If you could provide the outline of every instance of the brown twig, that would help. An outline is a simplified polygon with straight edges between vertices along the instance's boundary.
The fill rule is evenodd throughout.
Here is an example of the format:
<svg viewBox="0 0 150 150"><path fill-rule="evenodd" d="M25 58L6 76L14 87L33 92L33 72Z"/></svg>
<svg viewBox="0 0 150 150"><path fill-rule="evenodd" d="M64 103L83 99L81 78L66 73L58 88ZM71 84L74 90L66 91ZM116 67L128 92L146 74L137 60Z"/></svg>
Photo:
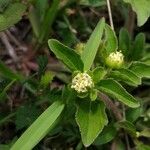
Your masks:
<svg viewBox="0 0 150 150"><path fill-rule="evenodd" d="M112 111L118 121L122 120L122 115L119 109L118 108L112 101L108 96L102 93L100 93L99 96L101 100L105 103L106 107Z"/></svg>
<svg viewBox="0 0 150 150"><path fill-rule="evenodd" d="M28 49L26 47L22 46L22 44L13 36L9 30L6 30L5 32L10 40L21 50L26 51Z"/></svg>
<svg viewBox="0 0 150 150"><path fill-rule="evenodd" d="M18 58L13 47L10 43L7 36L4 32L1 32L0 34L0 38L3 43L5 46L10 56L16 64L17 60L18 62Z"/></svg>
<svg viewBox="0 0 150 150"><path fill-rule="evenodd" d="M114 26L113 22L112 13L111 9L110 2L109 0L105 0L107 1L107 5L109 17L110 25L112 29L113 30L114 30Z"/></svg>

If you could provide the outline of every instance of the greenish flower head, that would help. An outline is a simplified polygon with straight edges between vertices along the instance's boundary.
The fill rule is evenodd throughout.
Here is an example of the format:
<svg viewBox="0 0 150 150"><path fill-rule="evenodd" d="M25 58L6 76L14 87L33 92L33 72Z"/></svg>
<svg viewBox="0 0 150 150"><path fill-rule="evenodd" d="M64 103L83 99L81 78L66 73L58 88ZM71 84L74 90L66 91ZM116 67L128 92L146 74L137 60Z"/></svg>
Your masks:
<svg viewBox="0 0 150 150"><path fill-rule="evenodd" d="M76 52L81 55L85 47L85 44L83 43L78 43L75 47Z"/></svg>
<svg viewBox="0 0 150 150"><path fill-rule="evenodd" d="M93 81L91 77L92 76L90 76L85 72L83 73L79 73L72 79L72 83L71 88L72 88L79 93L84 93L88 91L88 89L92 88L94 85Z"/></svg>
<svg viewBox="0 0 150 150"><path fill-rule="evenodd" d="M105 61L107 66L111 67L109 68L113 68L117 69L121 68L124 62L124 56L121 51L117 52L119 51L115 52L113 52L109 54L109 55L106 59Z"/></svg>

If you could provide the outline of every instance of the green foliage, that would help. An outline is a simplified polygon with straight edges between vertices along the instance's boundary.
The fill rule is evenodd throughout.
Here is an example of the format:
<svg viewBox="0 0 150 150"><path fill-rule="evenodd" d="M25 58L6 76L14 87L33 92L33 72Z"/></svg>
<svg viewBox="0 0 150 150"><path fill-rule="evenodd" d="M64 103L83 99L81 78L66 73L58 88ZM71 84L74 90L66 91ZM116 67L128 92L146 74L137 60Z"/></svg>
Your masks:
<svg viewBox="0 0 150 150"><path fill-rule="evenodd" d="M4 11L7 7L11 1L12 0L0 0L0 13L3 13Z"/></svg>
<svg viewBox="0 0 150 150"><path fill-rule="evenodd" d="M123 128L124 129L130 134L135 137L136 135L136 128L135 127L131 122L127 121L119 121L121 122L117 122L116 125L118 128Z"/></svg>
<svg viewBox="0 0 150 150"><path fill-rule="evenodd" d="M138 26L141 26L146 22L150 15L150 11L149 7L150 5L150 1L148 0L124 0L124 2L129 3L131 4L132 8L137 14Z"/></svg>
<svg viewBox="0 0 150 150"><path fill-rule="evenodd" d="M6 30L8 28L15 24L19 21L21 20L22 16L26 9L26 6L24 4L18 3L12 3L14 4L10 4L5 11L1 14L0 15L0 31Z"/></svg>
<svg viewBox="0 0 150 150"><path fill-rule="evenodd" d="M105 27L105 38L106 42L105 45L106 53L109 54L113 52L117 51L118 47L118 41L115 33L110 26L106 24Z"/></svg>
<svg viewBox="0 0 150 150"><path fill-rule="evenodd" d="M118 99L116 100L118 100L127 105L130 107L139 107L139 102L124 89L118 82L111 79L105 79L107 80L102 80L98 83L97 84L97 88L103 92L107 92L105 93L109 94L114 97Z"/></svg>
<svg viewBox="0 0 150 150"><path fill-rule="evenodd" d="M106 5L106 4L105 0L80 0L80 4L82 5L96 7Z"/></svg>
<svg viewBox="0 0 150 150"><path fill-rule="evenodd" d="M141 78L139 77L132 71L131 70L122 68L122 69L117 70L113 71L110 72L110 77L116 78L118 81L121 81L126 83L132 86L137 86L141 84Z"/></svg>
<svg viewBox="0 0 150 150"><path fill-rule="evenodd" d="M130 67L130 69L140 77L142 78L145 77L149 78L150 76L150 65L144 64L146 63L138 62L133 62Z"/></svg>
<svg viewBox="0 0 150 150"><path fill-rule="evenodd" d="M94 83L96 83L100 81L100 80L104 78L104 77L107 73L107 71L102 67L98 67L94 69L93 72L93 79Z"/></svg>
<svg viewBox="0 0 150 150"><path fill-rule="evenodd" d="M77 107L76 120L80 130L83 143L86 147L87 147L93 143L93 142L102 130L107 123L108 123L107 118L105 111L105 106L102 102L94 101L96 102L91 102L87 99L84 99L77 102Z"/></svg>
<svg viewBox="0 0 150 150"><path fill-rule="evenodd" d="M23 80L22 76L17 73L15 73L10 69L1 61L0 62L0 74L6 78L11 79L9 80L14 80L15 79L20 81Z"/></svg>
<svg viewBox="0 0 150 150"><path fill-rule="evenodd" d="M17 130L19 130L32 124L38 116L39 116L40 112L34 105L27 105L19 107L17 111L16 112L16 118L15 122Z"/></svg>
<svg viewBox="0 0 150 150"><path fill-rule="evenodd" d="M69 48L66 46L62 44L58 41L53 39L50 39L48 42L50 48L54 53L57 57L59 59L63 61L68 67L70 69L73 71L79 70L82 71L83 69L83 63L80 57L73 49Z"/></svg>
<svg viewBox="0 0 150 150"><path fill-rule="evenodd" d="M22 150L32 149L47 133L51 130L53 126L56 122L57 118L58 119L64 108L64 104L58 101L56 101L43 112L36 120L24 133L17 141L12 147L11 150L14 150L22 148Z"/></svg>
<svg viewBox="0 0 150 150"><path fill-rule="evenodd" d="M139 33L136 37L134 42L132 56L132 60L138 60L142 58L143 54L144 50L143 52L145 44L145 35L143 33Z"/></svg>
<svg viewBox="0 0 150 150"><path fill-rule="evenodd" d="M131 42L130 37L128 32L125 28L121 28L120 32L119 33L119 50L121 50L125 56L128 56L129 54L130 46Z"/></svg>
<svg viewBox="0 0 150 150"><path fill-rule="evenodd" d="M103 31L105 26L105 22L104 18L101 20L100 20L93 32L86 44L81 56L82 60L84 64L84 71L88 71L91 67L95 58L97 51L101 42L102 34L103 36Z"/></svg>
<svg viewBox="0 0 150 150"><path fill-rule="evenodd" d="M117 131L113 124L109 124L109 126L108 124L96 139L94 142L94 145L100 145L105 144L111 141L112 140L113 140L117 133Z"/></svg>

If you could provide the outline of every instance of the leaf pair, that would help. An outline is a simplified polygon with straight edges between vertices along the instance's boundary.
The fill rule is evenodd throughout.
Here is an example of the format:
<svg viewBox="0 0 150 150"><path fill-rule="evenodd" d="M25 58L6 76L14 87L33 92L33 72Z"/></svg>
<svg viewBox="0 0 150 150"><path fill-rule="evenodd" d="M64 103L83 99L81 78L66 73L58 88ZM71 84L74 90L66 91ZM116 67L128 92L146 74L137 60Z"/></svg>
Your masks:
<svg viewBox="0 0 150 150"><path fill-rule="evenodd" d="M69 67L71 71L78 71L76 70L84 71L88 71L91 67L95 58L98 48L101 42L101 37L102 39L103 32L105 25L105 21L103 18L98 24L94 30L90 38L85 46L85 48L81 56L76 53L73 49L69 48L66 46L57 41L58 40L50 39L48 42L50 48L54 53L58 59L62 60L64 64Z"/></svg>

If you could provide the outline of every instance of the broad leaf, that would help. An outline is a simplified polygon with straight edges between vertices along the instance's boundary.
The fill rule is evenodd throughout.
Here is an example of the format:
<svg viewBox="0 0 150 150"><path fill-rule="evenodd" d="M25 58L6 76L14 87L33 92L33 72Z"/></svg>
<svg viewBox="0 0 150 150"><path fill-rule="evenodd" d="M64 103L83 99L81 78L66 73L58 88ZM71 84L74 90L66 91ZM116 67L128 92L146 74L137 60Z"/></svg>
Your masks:
<svg viewBox="0 0 150 150"><path fill-rule="evenodd" d="M84 64L84 71L86 71L90 69L92 65L96 55L98 49L101 42L101 40L103 33L105 25L105 21L104 18L102 18L97 25L89 39L85 46L85 47L81 56L82 59Z"/></svg>
<svg viewBox="0 0 150 150"><path fill-rule="evenodd" d="M109 54L116 51L118 48L118 41L115 33L110 26L106 24L105 27L105 34L106 38L105 36L106 40L105 48L108 54Z"/></svg>
<svg viewBox="0 0 150 150"><path fill-rule="evenodd" d="M82 71L83 69L83 63L80 57L80 55L79 55L72 49L64 45L58 41L53 39L49 39L51 40L48 40L48 44L50 48L56 56L58 59L62 60L65 65L73 71L79 70Z"/></svg>
<svg viewBox="0 0 150 150"><path fill-rule="evenodd" d="M126 83L132 86L137 86L141 84L141 78L137 76L134 72L128 69L122 69L124 68L110 72L110 76L115 78L116 79L120 81L121 79L121 81Z"/></svg>
<svg viewBox="0 0 150 150"><path fill-rule="evenodd" d="M132 63L129 69L130 69L136 74L140 77L143 78L141 77L145 77L150 78L150 65L148 65L144 63L139 62L136 62Z"/></svg>
<svg viewBox="0 0 150 150"><path fill-rule="evenodd" d="M103 67L98 67L94 69L93 72L93 80L96 84L98 82L102 79L103 79L107 72L106 71Z"/></svg>
<svg viewBox="0 0 150 150"><path fill-rule="evenodd" d="M150 5L150 1L148 0L124 0L124 2L130 3L132 7L132 8L137 14L138 26L142 26L147 20L150 15L150 8L149 10Z"/></svg>
<svg viewBox="0 0 150 150"><path fill-rule="evenodd" d="M76 120L80 130L83 143L86 147L87 147L93 143L93 142L99 134L103 129L105 125L106 125L108 121L107 122L107 117L105 111L105 106L103 102L99 102L97 101L91 102L90 100L82 99L79 101L78 102L77 107Z"/></svg>
<svg viewBox="0 0 150 150"><path fill-rule="evenodd" d="M114 128L113 124L109 124L109 125L104 128L104 129L96 139L94 142L94 145L101 145L109 142L113 139L114 139L117 133L117 131L115 127Z"/></svg>
<svg viewBox="0 0 150 150"><path fill-rule="evenodd" d="M101 80L97 85L97 89L99 89L99 90L108 94L116 98L118 98L116 99L127 105L130 107L137 107L139 106L139 102L131 95L123 88L121 84L120 84L116 81L112 79L108 79L104 80Z"/></svg>
<svg viewBox="0 0 150 150"><path fill-rule="evenodd" d="M37 119L23 134L12 147L11 150L19 150L21 147L21 150L29 150L33 148L50 130L56 122L56 121L60 115L64 108L64 104L60 103L62 102L56 101L58 102L55 102L40 115Z"/></svg>
<svg viewBox="0 0 150 150"><path fill-rule="evenodd" d="M22 16L25 11L26 7L24 4L18 3L13 3L15 4L10 4L6 10L5 10L3 14L0 14L0 31L4 30L10 27L15 24L19 21L21 20Z"/></svg>

